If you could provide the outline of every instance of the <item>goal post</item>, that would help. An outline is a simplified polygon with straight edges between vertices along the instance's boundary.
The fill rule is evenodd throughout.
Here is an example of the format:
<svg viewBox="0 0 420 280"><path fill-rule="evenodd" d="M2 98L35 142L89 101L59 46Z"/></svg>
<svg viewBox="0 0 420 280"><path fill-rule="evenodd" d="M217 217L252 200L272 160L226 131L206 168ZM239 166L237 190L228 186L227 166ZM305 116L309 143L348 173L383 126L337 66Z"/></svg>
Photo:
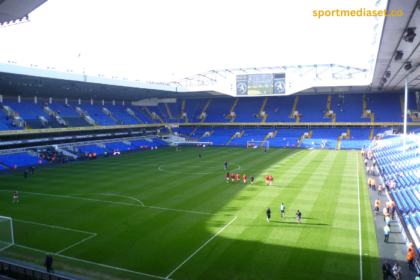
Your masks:
<svg viewBox="0 0 420 280"><path fill-rule="evenodd" d="M5 249L10 246L14 245L13 225L12 218L8 217L0 216L0 251Z"/></svg>
<svg viewBox="0 0 420 280"><path fill-rule="evenodd" d="M269 149L269 141L247 141L247 148L265 148Z"/></svg>

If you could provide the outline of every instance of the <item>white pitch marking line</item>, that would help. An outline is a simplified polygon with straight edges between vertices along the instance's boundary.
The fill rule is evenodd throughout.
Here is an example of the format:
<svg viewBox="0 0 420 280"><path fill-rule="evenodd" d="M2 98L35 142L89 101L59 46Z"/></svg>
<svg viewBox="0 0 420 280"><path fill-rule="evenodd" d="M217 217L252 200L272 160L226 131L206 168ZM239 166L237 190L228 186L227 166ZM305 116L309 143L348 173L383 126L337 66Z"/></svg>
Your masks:
<svg viewBox="0 0 420 280"><path fill-rule="evenodd" d="M110 266L102 264L84 260L71 257L59 254L57 254L51 253L51 254L69 259L87 263L96 265L121 271L123 271L141 275L147 276L160 279L169 279L159 276L153 275L135 271L130 270L117 267ZM28 247L20 245L14 244L14 246L15 246L27 249L44 253L46 253L46 251L41 250Z"/></svg>
<svg viewBox="0 0 420 280"><path fill-rule="evenodd" d="M27 221L16 219L12 219L12 221L15 221L27 223L39 225L54 228L61 229L71 231L83 233L93 235L98 235L95 233L89 232L77 230L56 226L49 225L33 222Z"/></svg>
<svg viewBox="0 0 420 280"><path fill-rule="evenodd" d="M158 167L158 170L163 172L175 174L200 174L198 175L205 174L216 174L214 173L197 173L179 172L175 172L167 171L162 168L164 166L171 166L169 165L175 166L190 167L197 168L197 166L184 166L177 164L173 163L175 164L172 164L162 165ZM230 164L238 166L238 168L229 171L231 172L236 171L241 169L241 166L237 165L239 164L230 163ZM220 167L205 167L208 168L213 168L217 169Z"/></svg>
<svg viewBox="0 0 420 280"><path fill-rule="evenodd" d="M87 193L85 194L74 194L74 196L81 195L101 195L118 196L128 198L134 200L138 202L143 206L145 205L139 200L135 198L127 196L120 195L114 194L98 193Z"/></svg>
<svg viewBox="0 0 420 280"><path fill-rule="evenodd" d="M308 154L309 155L313 153L314 151L314 150Z"/></svg>
<svg viewBox="0 0 420 280"><path fill-rule="evenodd" d="M359 165L358 154L356 151L357 167L357 175L358 193L358 204L359 222L359 245L360 263L360 280L364 279L363 278L362 269L362 256L361 231L361 225L360 206L360 195L359 184L360 186L359 179Z"/></svg>
<svg viewBox="0 0 420 280"><path fill-rule="evenodd" d="M4 250L14 245L15 244L11 244L5 247L0 249L0 251Z"/></svg>
<svg viewBox="0 0 420 280"><path fill-rule="evenodd" d="M30 194L47 196L56 197L68 198L75 199L91 201L109 203L132 206L149 208L165 210L183 212L190 213L208 215L215 216L236 217L231 215L217 214L203 212L193 211L184 210L168 208L153 206L144 206L137 204L126 203L110 201L93 199L84 198L68 196L59 195L47 194L30 192L26 192L20 191L22 193L26 193ZM7 191L12 192L11 190L0 190L1 191Z"/></svg>
<svg viewBox="0 0 420 280"><path fill-rule="evenodd" d="M83 242L88 240L89 239L94 237L98 235L96 234L93 235L87 238L82 240L82 241L76 243L58 252L55 254L59 254L66 250L71 248Z"/></svg>
<svg viewBox="0 0 420 280"><path fill-rule="evenodd" d="M197 253L212 240L227 227L234 221L235 221L237 217L236 217L232 220L224 227L211 238L203 245L198 249L182 263L166 277L166 279L170 279L168 278L175 272L190 259Z"/></svg>

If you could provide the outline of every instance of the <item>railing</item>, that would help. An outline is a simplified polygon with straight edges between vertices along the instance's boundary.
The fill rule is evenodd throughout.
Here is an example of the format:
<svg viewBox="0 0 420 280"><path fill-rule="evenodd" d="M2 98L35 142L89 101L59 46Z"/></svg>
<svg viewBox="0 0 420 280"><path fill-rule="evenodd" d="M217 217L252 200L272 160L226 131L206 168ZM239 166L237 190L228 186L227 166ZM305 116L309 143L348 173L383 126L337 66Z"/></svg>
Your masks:
<svg viewBox="0 0 420 280"><path fill-rule="evenodd" d="M12 262L6 261L0 261L0 279L11 279L9 278L1 278L2 275L16 279L47 280L45 279L52 280L74 280L74 278L66 277L55 274L51 274L47 272L32 268L26 267L25 266L16 264Z"/></svg>
<svg viewBox="0 0 420 280"><path fill-rule="evenodd" d="M266 122L264 123L259 122L255 123L184 123L178 125L184 126L188 126L192 127L199 126L220 126L224 127L229 126L258 126L262 127L267 126L317 126L335 127L344 126L370 126L374 127L389 126L396 126L403 125L403 123L395 122L355 123L356 122L350 123L307 123L299 122L301 123L291 122ZM96 130L133 128L152 127L164 127L167 123L155 123L151 124L124 125L106 126L77 127L63 128L41 129L22 130L0 131L0 135L14 135L25 134L48 133L54 132L77 131L81 131ZM411 122L406 125L419 125L415 122Z"/></svg>

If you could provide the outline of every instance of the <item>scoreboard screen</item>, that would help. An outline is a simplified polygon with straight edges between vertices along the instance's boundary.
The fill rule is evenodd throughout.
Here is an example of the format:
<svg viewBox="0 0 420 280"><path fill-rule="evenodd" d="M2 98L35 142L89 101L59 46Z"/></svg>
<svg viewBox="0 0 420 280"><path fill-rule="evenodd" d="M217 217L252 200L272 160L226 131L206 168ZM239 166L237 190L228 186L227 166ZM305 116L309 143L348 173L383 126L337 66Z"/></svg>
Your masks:
<svg viewBox="0 0 420 280"><path fill-rule="evenodd" d="M268 74L259 74L237 75L236 78L236 95L270 95L285 94L286 90L285 73L272 74L270 73Z"/></svg>

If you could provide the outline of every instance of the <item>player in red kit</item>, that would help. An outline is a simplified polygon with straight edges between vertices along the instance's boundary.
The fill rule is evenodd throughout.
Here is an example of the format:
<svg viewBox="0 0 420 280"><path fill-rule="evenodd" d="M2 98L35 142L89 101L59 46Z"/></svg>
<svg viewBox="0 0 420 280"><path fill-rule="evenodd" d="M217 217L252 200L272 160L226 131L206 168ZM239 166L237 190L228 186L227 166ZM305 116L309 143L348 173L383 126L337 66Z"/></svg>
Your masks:
<svg viewBox="0 0 420 280"><path fill-rule="evenodd" d="M237 182L238 184L240 181L240 175L238 172L236 176Z"/></svg>
<svg viewBox="0 0 420 280"><path fill-rule="evenodd" d="M228 172L226 174L226 182L229 183L229 178L230 176Z"/></svg>
<svg viewBox="0 0 420 280"><path fill-rule="evenodd" d="M232 184L234 182L235 176L233 173L231 174Z"/></svg>
<svg viewBox="0 0 420 280"><path fill-rule="evenodd" d="M269 178L270 185L270 189L272 186L273 178L271 175Z"/></svg>
<svg viewBox="0 0 420 280"><path fill-rule="evenodd" d="M266 178L266 185L268 185L269 181L269 175L266 175L265 180Z"/></svg>
<svg viewBox="0 0 420 280"><path fill-rule="evenodd" d="M243 177L243 181L245 185L246 183L247 177L244 173Z"/></svg>
<svg viewBox="0 0 420 280"><path fill-rule="evenodd" d="M16 190L14 192L14 196L13 203L14 203L16 199L16 202L19 202L18 195L18 191Z"/></svg>

